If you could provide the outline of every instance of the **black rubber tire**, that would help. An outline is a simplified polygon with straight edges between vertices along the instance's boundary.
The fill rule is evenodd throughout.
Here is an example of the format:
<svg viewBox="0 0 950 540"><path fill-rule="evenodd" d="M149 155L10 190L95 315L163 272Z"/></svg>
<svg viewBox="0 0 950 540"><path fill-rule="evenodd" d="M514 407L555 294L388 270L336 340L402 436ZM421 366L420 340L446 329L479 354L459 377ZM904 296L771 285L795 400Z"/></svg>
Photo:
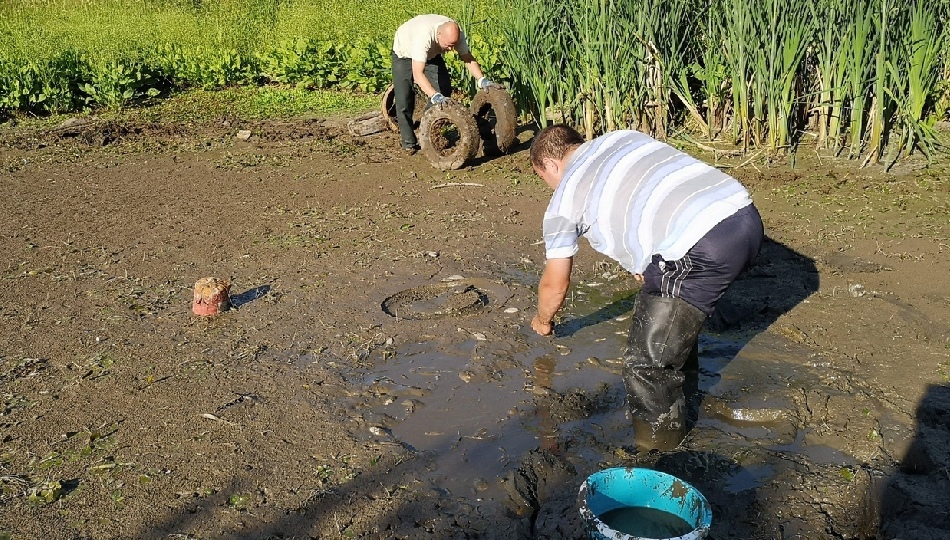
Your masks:
<svg viewBox="0 0 950 540"><path fill-rule="evenodd" d="M470 110L477 123L480 136L484 143L483 148L485 155L498 155L506 153L512 146L515 140L517 124L517 114L514 102L507 90L502 87L491 87L477 91L470 106Z"/></svg>
<svg viewBox="0 0 950 540"><path fill-rule="evenodd" d="M399 128L395 113L395 108L394 85L390 84L384 92L382 97L381 110L391 131L398 133ZM421 120L422 114L424 112L428 99L416 86L415 88L416 96L413 117L413 129L417 129Z"/></svg>
<svg viewBox="0 0 950 540"><path fill-rule="evenodd" d="M419 137L422 152L437 169L444 170L459 169L469 160L475 157L480 147L479 128L469 110L454 100L450 99L439 105L434 105L423 113L419 131ZM447 137L446 130L455 129L454 135L450 132Z"/></svg>

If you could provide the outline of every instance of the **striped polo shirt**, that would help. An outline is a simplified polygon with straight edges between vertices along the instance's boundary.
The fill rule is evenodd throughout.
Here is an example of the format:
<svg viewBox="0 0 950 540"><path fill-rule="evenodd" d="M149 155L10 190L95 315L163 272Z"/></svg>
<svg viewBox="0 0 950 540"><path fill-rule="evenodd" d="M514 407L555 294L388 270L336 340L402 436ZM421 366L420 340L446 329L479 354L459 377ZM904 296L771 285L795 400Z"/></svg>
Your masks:
<svg viewBox="0 0 950 540"><path fill-rule="evenodd" d="M642 273L655 253L670 261L680 259L715 225L752 203L749 193L736 179L668 145L637 131L626 130L611 132L580 145L566 165L565 172L544 215L543 232L547 259L572 257L577 253L579 236L585 236L593 249L615 260L631 273Z"/></svg>

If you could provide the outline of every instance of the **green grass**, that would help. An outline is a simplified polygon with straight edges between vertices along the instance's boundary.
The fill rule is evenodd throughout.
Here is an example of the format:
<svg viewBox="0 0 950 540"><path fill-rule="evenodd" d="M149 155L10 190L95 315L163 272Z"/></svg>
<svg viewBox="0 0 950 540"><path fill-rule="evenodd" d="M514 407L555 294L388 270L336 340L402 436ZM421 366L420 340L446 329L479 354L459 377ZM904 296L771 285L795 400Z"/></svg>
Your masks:
<svg viewBox="0 0 950 540"><path fill-rule="evenodd" d="M444 0L401 0L397 2L380 2L372 0L341 2L325 0L51 0L28 2L0 0L0 57L25 58L47 58L70 48L108 59L128 51L165 43L191 48L204 46L227 47L250 53L265 49L284 39L309 38L337 41L390 40L398 25L415 15L423 13L442 13L454 17L461 16L461 4ZM483 10L494 2L481 0L472 4Z"/></svg>
<svg viewBox="0 0 950 540"><path fill-rule="evenodd" d="M474 44L483 46L478 27L486 25L486 13L495 0L480 0L462 5L439 0L409 0L381 3L363 0L342 3L325 0L50 0L21 4L0 0L0 114L30 113L45 114L127 106L195 87L220 89L236 85L296 85L312 89L348 89L371 93L381 91L389 82L389 51L395 29L408 18L420 13L441 12L464 21ZM296 96L285 100L282 91L275 94L261 94L252 109L282 111L302 100L301 108L346 108L348 100L325 94L322 101ZM455 60L451 69L461 71L461 63Z"/></svg>
<svg viewBox="0 0 950 540"><path fill-rule="evenodd" d="M115 119L131 123L148 122L156 123L171 122L199 123L212 122L224 117L236 117L244 119L290 118L311 116L324 118L349 117L380 109L381 94L365 94L328 90L309 90L293 87L257 86L244 86L215 90L193 89L175 94L168 98L157 99L139 106L86 112L104 120ZM38 128L57 125L73 115L68 113L48 116L34 117L25 115L18 117L15 125L19 128ZM4 130L4 124L0 122L0 131Z"/></svg>
<svg viewBox="0 0 950 540"><path fill-rule="evenodd" d="M267 87L234 87L216 91L197 89L180 93L147 107L127 109L117 114L149 121L207 121L226 116L235 116L247 119L290 117L311 115L320 116L349 115L379 109L381 95L355 93L327 90L309 90L293 87Z"/></svg>

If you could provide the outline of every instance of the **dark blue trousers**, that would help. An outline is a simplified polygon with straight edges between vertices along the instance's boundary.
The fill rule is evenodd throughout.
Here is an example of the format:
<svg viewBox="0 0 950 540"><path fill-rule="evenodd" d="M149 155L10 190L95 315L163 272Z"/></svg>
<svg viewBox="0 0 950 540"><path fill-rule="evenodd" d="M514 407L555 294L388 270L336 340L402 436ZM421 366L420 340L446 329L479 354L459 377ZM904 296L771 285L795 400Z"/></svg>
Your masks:
<svg viewBox="0 0 950 540"><path fill-rule="evenodd" d="M644 272L644 284L641 291L655 296L679 298L700 309L708 316L714 312L717 303L726 290L741 273L752 265L760 249L764 236L764 227L759 213L755 206L751 204L718 224L694 245L683 258L668 262L656 254Z"/></svg>

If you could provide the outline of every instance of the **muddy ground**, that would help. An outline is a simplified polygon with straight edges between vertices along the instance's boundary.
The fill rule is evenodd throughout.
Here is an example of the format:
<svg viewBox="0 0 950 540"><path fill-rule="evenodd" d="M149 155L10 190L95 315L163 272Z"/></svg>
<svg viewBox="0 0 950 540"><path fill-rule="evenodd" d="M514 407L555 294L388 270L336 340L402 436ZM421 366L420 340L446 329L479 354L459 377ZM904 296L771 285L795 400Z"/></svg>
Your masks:
<svg viewBox="0 0 950 540"><path fill-rule="evenodd" d="M701 392L693 431L675 452L637 454L622 421L623 401L617 361L636 282L585 245L578 257L572 296L553 339L534 336L529 327L543 258L539 224L550 193L532 174L525 151L533 131L525 127L511 153L443 174L419 155L401 156L393 133L351 137L341 119L247 121L231 117L209 124L134 124L88 118L49 129L7 125L0 132L0 278L0 539L192 538L582 538L575 493L586 475L605 466L649 466L684 477L707 496L715 514L709 538L788 539L950 538L950 185L945 164L910 161L890 171L803 150L796 166L737 158L718 161L751 189L770 237L755 268L736 284L703 335ZM233 309L216 317L195 317L190 309L195 280L210 276L230 279ZM244 128L253 134L246 142L234 136Z"/></svg>

